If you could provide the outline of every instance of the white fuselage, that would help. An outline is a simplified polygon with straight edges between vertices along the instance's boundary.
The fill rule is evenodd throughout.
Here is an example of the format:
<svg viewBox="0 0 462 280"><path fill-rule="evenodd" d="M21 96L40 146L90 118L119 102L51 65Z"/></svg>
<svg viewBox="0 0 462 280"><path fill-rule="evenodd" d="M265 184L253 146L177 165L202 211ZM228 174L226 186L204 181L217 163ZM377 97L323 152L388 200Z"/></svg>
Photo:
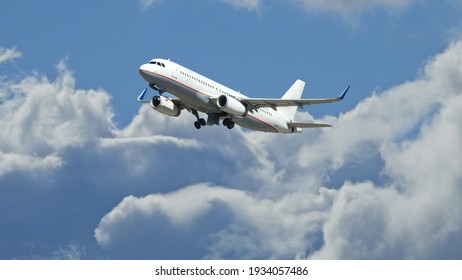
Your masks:
<svg viewBox="0 0 462 280"><path fill-rule="evenodd" d="M163 59L153 59L149 63L141 65L139 70L142 77L150 84L155 84L158 88L171 94L179 99L189 107L200 112L210 114L223 114L219 117L224 119L223 112L216 103L217 98L222 95L226 95L238 100L248 97L221 84L199 74L189 69L171 61ZM236 123L244 127L255 130L267 132L286 133L294 132L287 125L291 120L272 108L260 108L247 111L245 115L241 116L226 116Z"/></svg>

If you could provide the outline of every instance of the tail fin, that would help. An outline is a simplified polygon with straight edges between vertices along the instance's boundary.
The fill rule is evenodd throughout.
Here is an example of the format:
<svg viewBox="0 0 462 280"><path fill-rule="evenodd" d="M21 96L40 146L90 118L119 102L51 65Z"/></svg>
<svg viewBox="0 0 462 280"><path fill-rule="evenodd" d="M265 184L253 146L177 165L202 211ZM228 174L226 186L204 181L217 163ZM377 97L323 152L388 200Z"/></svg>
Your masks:
<svg viewBox="0 0 462 280"><path fill-rule="evenodd" d="M290 100L296 99L300 99L305 86L305 82L300 80L296 80L295 82L289 89L282 97L281 99L292 99ZM282 107L278 108L279 111L288 118L288 119L293 120L294 117L297 110L297 106L293 106L289 107Z"/></svg>

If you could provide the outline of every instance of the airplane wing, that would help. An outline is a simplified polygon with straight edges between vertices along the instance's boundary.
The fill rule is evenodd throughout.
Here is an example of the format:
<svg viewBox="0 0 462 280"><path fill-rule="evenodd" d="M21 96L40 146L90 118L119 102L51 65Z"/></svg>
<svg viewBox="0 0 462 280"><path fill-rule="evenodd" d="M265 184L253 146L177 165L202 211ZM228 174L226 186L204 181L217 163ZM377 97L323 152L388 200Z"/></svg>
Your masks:
<svg viewBox="0 0 462 280"><path fill-rule="evenodd" d="M257 109L263 107L270 107L274 109L278 107L288 107L293 106L302 107L306 105L337 102L342 100L344 98L350 87L349 85L339 96L335 98L317 99L282 99L260 98L244 98L239 101L245 104L251 108Z"/></svg>
<svg viewBox="0 0 462 280"><path fill-rule="evenodd" d="M179 99L175 98L169 98L172 102L176 104L180 110L186 109L187 111L191 112L192 110L188 105Z"/></svg>
<svg viewBox="0 0 462 280"><path fill-rule="evenodd" d="M291 128L313 128L328 127L332 127L332 126L328 124L316 123L287 123L288 127Z"/></svg>

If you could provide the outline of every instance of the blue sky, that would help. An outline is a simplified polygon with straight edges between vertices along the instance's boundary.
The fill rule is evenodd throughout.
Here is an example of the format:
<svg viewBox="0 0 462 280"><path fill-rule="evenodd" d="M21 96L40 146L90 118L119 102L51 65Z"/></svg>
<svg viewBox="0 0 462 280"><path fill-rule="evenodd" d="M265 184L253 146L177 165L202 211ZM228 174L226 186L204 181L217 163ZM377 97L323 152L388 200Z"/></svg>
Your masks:
<svg viewBox="0 0 462 280"><path fill-rule="evenodd" d="M63 58L76 74L78 85L85 88L103 88L113 96L113 105L116 112L116 120L125 126L137 110L137 104L127 101L145 86L137 73L138 66L152 57L168 57L249 95L279 97L298 77L308 83L305 96L336 96L346 85L351 84L354 89L346 104L313 108L317 116L324 113L335 114L343 108L349 109L376 88L384 88L414 78L416 71L428 57L445 48L450 38L451 28L456 28L459 23L457 4L442 4L438 1L410 2L409 7L397 11L380 8L358 14L351 19L345 19L342 14L304 10L297 5L281 1L264 1L257 10L235 9L232 5L214 1L161 1L143 9L138 1L126 1L115 4L109 1L53 2L44 1L33 3L22 1L7 1L2 4L2 47L18 47L23 54L23 60L17 62L23 71L37 70L51 77L57 74L54 67Z"/></svg>
<svg viewBox="0 0 462 280"><path fill-rule="evenodd" d="M457 199L461 197L460 118L462 84L461 4L457 1L413 1L358 1L268 0L160 1L5 1L0 4L0 177L0 258L123 258L194 258L397 258L460 258L461 245L457 238L462 231ZM178 118L168 118L138 104L135 98L146 85L138 73L138 66L154 57L168 58L252 97L280 97L297 78L307 81L304 97L333 97L348 85L352 86L347 98L341 103L308 107L297 115L298 120L318 119L334 124L334 129L305 131L300 135L273 135L237 129L230 131L215 126L198 131L193 127L193 117L185 113Z"/></svg>

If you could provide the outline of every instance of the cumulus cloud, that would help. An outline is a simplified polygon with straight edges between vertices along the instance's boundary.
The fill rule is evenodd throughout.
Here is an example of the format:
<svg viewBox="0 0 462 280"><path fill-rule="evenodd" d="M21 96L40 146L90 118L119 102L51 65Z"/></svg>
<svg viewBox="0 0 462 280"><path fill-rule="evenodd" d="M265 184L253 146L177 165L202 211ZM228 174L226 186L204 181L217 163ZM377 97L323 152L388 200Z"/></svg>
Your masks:
<svg viewBox="0 0 462 280"><path fill-rule="evenodd" d="M430 60L425 67L423 76L417 80L396 88L391 89L377 98L384 99L406 95L413 98L405 102L395 102L382 104L393 114L398 114L396 119L380 110L376 111L364 120L383 120L378 128L384 128L385 134L369 126L363 126L365 141L355 142L362 145L373 144L379 152L385 167L379 171L387 178L386 182L347 183L341 188L333 206L328 220L324 226L325 242L324 248L312 257L322 258L460 258L459 254L450 249L452 245L461 246L454 238L462 232L462 226L460 222L460 206L462 177L459 172L462 162L459 156L462 152L458 144L462 135L460 114L462 86L460 82L462 75L462 43L458 42L453 44L443 53ZM380 137L376 139L368 137L369 131ZM396 110L403 110L405 115L400 115ZM341 127L342 116L338 121ZM351 146L344 149L352 150Z"/></svg>
<svg viewBox="0 0 462 280"><path fill-rule="evenodd" d="M462 138L462 117L461 113L462 103L462 94L447 99L430 123L423 125L419 135L416 139L391 144L387 147L382 147L382 152L386 167L384 172L393 179L391 183L381 186L370 182L353 184L349 183L341 188L331 211L330 216L324 227L326 240L324 248L315 254L314 258L353 258L357 259L372 258L461 258L456 249L450 249L454 246L460 249L460 243L456 237L462 233L461 217L462 179L460 172L462 166L460 142ZM458 93L462 93L462 87Z"/></svg>
<svg viewBox="0 0 462 280"><path fill-rule="evenodd" d="M15 48L11 48L9 49L0 47L0 64L10 61L14 60L14 59L22 57L22 53L20 52Z"/></svg>
<svg viewBox="0 0 462 280"><path fill-rule="evenodd" d="M134 122L125 129L118 129L113 122L113 114L110 104L111 96L103 90L77 89L74 75L62 61L57 66L57 77L52 79L36 73L10 80L6 77L0 81L0 170L0 212L9 214L0 216L2 231L0 258L44 258L55 257L71 258L100 257L95 247L92 231L102 215L124 196L135 193L143 194L170 189L194 178L194 173L200 174L201 167L197 165L182 169L177 166L193 157L198 157L202 147L201 143L193 139L155 134L157 127L150 129L158 116L150 111L148 106L141 108L137 120L141 118L147 123ZM174 178L172 185L165 184L170 178ZM79 248L89 248L84 255ZM107 201L113 201L108 207ZM170 121L165 117L165 124Z"/></svg>
<svg viewBox="0 0 462 280"><path fill-rule="evenodd" d="M14 171L30 172L39 171L44 171L56 168L62 165L62 161L60 158L55 155L48 155L42 158L29 155L25 154L11 153L5 153L0 150L0 176L7 174Z"/></svg>
<svg viewBox="0 0 462 280"><path fill-rule="evenodd" d="M411 258L458 258L461 243L456 240L462 230L460 222L461 176L459 171L462 164L460 157L462 90L462 42L454 42L448 49L429 60L416 79L373 95L359 103L354 109L337 117L327 116L325 121L335 124L333 129L304 131L301 135L286 136L236 131L250 158L230 152L225 155L237 163L238 175L247 178L247 191L212 185L192 185L169 193L126 198L103 218L95 231L95 238L109 252L122 252L137 241L157 248L161 240L170 245L148 256L157 258L168 257L168 247L180 243L186 252L197 252L189 257L220 258L300 258L304 257L328 259ZM189 238L209 245L198 250L195 244L184 242ZM136 228L151 223L146 234L141 234ZM307 113L299 113L299 119L311 119ZM209 224L204 227L205 219Z"/></svg>
<svg viewBox="0 0 462 280"><path fill-rule="evenodd" d="M167 136L165 130L178 120L178 125L191 127L188 118L171 120L159 114L152 114L152 110L147 106L141 108L139 113L130 125L123 129L118 129L113 122L113 114L110 104L111 96L102 89L95 90L91 89L87 90L76 88L74 75L67 67L65 62L60 62L56 67L58 74L56 80L50 80L45 76L35 73L17 81L2 80L0 86L1 90L0 117L0 128L3 132L0 136L0 174L3 175L18 171L34 173L61 167L70 162L64 157L69 156L70 151L82 149L92 149L101 156L105 153L112 153L112 157L117 156L124 160L137 161L137 156L148 154L147 149L153 146L158 146L181 148L188 150L199 150L203 147L199 141L182 137ZM169 147L161 157L168 158ZM164 125L151 126L152 122L157 122ZM143 162L143 156L138 161ZM158 134L163 130L163 135Z"/></svg>
<svg viewBox="0 0 462 280"><path fill-rule="evenodd" d="M110 97L105 91L85 90L79 90L75 88L75 78L62 61L57 67L59 77L54 81L49 81L46 77L35 75L26 78L18 83L9 85L9 90L6 101L2 105L2 120L1 125L2 129L8 137L2 138L1 142L4 148L19 151L40 153L48 151L54 151L66 146L78 143L85 139L101 135L111 135L114 128L111 121L113 115L109 105ZM27 132L28 137L24 137Z"/></svg>
<svg viewBox="0 0 462 280"><path fill-rule="evenodd" d="M3 94L3 101L0 105L1 112L0 127L2 134L0 138L1 159L0 164L0 174L10 171L15 167L30 170L35 168L60 166L61 161L57 154L61 149L75 145L79 145L90 138L110 136L114 128L111 120L113 115L109 105L110 96L105 91L85 90L75 89L75 78L62 61L57 67L59 74L56 81L49 81L46 77L37 75L30 76L16 83L8 83L2 86L7 92Z"/></svg>
<svg viewBox="0 0 462 280"><path fill-rule="evenodd" d="M95 238L103 247L120 249L121 243L124 251L135 244L141 247L150 244L159 251L152 251L151 257L173 257L168 254L173 247L177 251L177 242L181 243L183 252L197 252L196 243L210 244L209 248L205 247L199 254L191 257L221 258L225 257L252 258L293 258L293 251L303 255L312 249L307 232L319 231L321 222L326 218L323 213L330 205L333 192L322 188L319 196L308 195L302 199L291 194L278 201L259 198L245 191L216 186L200 184L186 187L165 195L155 194L144 197L126 197L122 202L103 218L95 232ZM152 222L152 226L144 226L143 240L140 244L140 236L135 228L139 223L148 224ZM184 237L195 242L184 243ZM182 253L174 258L185 257ZM164 237L168 234L169 238Z"/></svg>
<svg viewBox="0 0 462 280"><path fill-rule="evenodd" d="M61 258L237 258L320 258L324 259L351 258L460 258L461 211L462 151L459 144L462 139L462 42L458 41L426 62L416 78L364 99L355 108L336 117L326 116L323 121L333 124L335 128L306 130L301 134L279 135L245 131L237 127L224 133L221 127L207 127L198 132L191 125L194 119L189 113L172 119L155 112L144 105L126 128L117 128L113 122L109 94L102 90L85 90L76 88L73 74L62 62L58 66L58 76L54 81L37 74L15 82L0 81L4 92L0 109L0 190L0 212L9 213L8 217L0 216L3 231L0 243L5 248L0 257L18 257L5 254L12 251L30 255L31 248L46 248L49 255ZM309 113L298 113L298 120L311 120ZM44 246L50 242L58 242L51 246Z"/></svg>

